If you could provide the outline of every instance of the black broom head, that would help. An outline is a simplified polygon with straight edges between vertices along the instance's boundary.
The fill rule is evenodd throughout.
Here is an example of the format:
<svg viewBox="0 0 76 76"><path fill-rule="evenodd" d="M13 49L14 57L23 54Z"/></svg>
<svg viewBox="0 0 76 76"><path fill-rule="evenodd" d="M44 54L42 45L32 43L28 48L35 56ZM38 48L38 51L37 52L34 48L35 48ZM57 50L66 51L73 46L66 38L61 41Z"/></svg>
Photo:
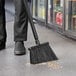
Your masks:
<svg viewBox="0 0 76 76"><path fill-rule="evenodd" d="M32 64L36 64L40 63L45 62L56 60L58 60L58 59L52 49L49 45L48 41L47 43L39 44L41 45L34 46L30 48L29 47L30 53L30 63Z"/></svg>

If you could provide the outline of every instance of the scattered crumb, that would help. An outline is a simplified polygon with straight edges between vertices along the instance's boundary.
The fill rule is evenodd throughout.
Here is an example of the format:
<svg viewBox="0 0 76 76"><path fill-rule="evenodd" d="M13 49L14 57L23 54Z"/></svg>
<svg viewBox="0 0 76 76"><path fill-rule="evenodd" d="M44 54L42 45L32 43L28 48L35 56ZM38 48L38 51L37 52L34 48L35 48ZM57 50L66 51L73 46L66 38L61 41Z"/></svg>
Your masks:
<svg viewBox="0 0 76 76"><path fill-rule="evenodd" d="M48 62L47 64L50 69L61 69L62 67L59 63L52 61L53 62Z"/></svg>

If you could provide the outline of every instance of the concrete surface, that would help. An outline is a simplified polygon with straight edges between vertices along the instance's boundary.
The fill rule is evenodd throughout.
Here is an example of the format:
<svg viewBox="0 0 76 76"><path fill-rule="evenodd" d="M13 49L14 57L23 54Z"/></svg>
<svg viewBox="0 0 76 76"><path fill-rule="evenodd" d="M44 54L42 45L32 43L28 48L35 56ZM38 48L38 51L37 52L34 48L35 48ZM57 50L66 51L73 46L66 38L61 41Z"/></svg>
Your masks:
<svg viewBox="0 0 76 76"><path fill-rule="evenodd" d="M14 50L13 52L14 48L13 33L13 26L14 22L12 20L11 22L7 22L7 40L6 49L1 51L0 52L0 76L75 76L76 74L76 41L71 40L62 36L59 34L55 32L50 29L48 29L44 27L40 26L37 24L35 25L39 36L39 38L42 44L43 43L48 41L53 50L59 59L59 60L52 62L42 64L38 65L39 64L35 65L31 65L30 63L30 59L29 54L28 47L34 46L35 45L33 36L31 30L30 26L29 24L28 35L28 40L29 41L25 42L25 46L27 50L27 54L23 56L15 56L14 54Z"/></svg>

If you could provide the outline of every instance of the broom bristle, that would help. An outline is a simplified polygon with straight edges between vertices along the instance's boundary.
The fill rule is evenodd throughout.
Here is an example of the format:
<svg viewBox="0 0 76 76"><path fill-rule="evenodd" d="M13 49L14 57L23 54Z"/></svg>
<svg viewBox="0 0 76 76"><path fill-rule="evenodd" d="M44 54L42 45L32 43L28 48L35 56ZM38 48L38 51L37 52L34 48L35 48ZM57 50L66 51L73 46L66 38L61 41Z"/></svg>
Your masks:
<svg viewBox="0 0 76 76"><path fill-rule="evenodd" d="M29 48L30 52L30 63L32 64L36 64L40 63L45 62L56 60L58 60L58 59L53 51L49 45L48 41L47 43L41 44L40 45Z"/></svg>

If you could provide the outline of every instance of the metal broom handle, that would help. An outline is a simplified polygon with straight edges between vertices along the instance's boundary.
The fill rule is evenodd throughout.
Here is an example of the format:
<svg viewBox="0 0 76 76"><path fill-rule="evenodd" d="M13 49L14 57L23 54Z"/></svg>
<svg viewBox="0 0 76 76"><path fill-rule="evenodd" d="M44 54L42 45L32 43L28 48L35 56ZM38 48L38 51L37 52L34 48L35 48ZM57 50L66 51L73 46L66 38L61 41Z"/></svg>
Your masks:
<svg viewBox="0 0 76 76"><path fill-rule="evenodd" d="M37 32L36 33L36 29L34 25L32 16L30 12L29 6L28 5L28 1L26 0L24 0L25 9L30 23L34 37L35 38L35 42L38 46L40 43Z"/></svg>

